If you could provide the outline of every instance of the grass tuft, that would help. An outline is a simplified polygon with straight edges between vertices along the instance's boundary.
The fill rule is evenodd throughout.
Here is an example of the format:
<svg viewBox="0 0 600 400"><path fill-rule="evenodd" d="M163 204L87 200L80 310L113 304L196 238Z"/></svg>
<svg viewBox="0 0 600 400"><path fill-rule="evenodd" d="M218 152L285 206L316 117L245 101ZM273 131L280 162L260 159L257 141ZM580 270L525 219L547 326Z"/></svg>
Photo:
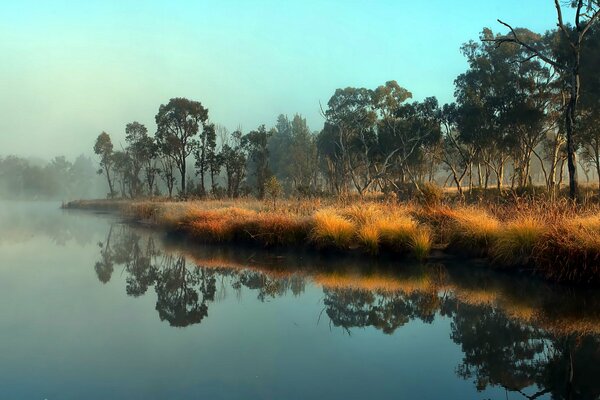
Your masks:
<svg viewBox="0 0 600 400"><path fill-rule="evenodd" d="M505 264L512 265L519 264L523 265L529 263L535 247L542 239L547 231L546 224L542 219L531 216L523 216L509 222L504 227L497 232L492 248L492 255L495 260Z"/></svg>
<svg viewBox="0 0 600 400"><path fill-rule="evenodd" d="M380 232L378 226L372 223L369 223L359 228L357 235L359 243L368 253L372 254L376 254L379 252Z"/></svg>
<svg viewBox="0 0 600 400"><path fill-rule="evenodd" d="M339 248L346 248L350 247L355 231L355 226L351 221L344 217L337 214L334 210L329 209L325 209L316 212L313 217L312 240L320 246L331 246Z"/></svg>
<svg viewBox="0 0 600 400"><path fill-rule="evenodd" d="M412 253L419 261L423 261L429 255L432 245L431 235L428 229L422 228L413 233L410 238L410 246Z"/></svg>

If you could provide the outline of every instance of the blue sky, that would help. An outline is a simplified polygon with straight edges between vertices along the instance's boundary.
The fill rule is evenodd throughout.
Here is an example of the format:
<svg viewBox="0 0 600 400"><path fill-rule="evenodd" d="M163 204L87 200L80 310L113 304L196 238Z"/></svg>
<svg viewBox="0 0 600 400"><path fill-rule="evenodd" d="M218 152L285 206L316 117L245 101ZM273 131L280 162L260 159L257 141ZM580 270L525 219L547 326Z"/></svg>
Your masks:
<svg viewBox="0 0 600 400"><path fill-rule="evenodd" d="M537 31L551 29L555 23L553 0L375 1L206 1L162 0L46 1L18 0L2 5L0 32L0 154L42 155L89 153L95 137L103 130L109 132L117 143L122 142L126 122L137 120L154 130L154 116L160 104L179 96L201 101L208 108L211 120L234 130L239 124L246 131L262 124L273 125L277 115L299 113L305 116L312 130L321 129L323 121L319 113L319 102L325 104L336 88L351 86L374 88L388 80L396 80L418 99L434 95L443 103L452 100L454 78L467 67L459 49L462 43L476 38L483 27L501 30L496 18Z"/></svg>

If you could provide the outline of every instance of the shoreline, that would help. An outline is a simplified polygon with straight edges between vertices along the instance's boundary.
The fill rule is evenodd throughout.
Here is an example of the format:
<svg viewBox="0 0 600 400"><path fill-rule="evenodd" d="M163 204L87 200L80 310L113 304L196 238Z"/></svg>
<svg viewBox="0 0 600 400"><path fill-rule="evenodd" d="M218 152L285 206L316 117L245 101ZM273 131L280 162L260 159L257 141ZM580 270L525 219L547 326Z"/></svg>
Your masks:
<svg viewBox="0 0 600 400"><path fill-rule="evenodd" d="M63 204L63 209L114 212L130 222L136 222L197 243L233 244L254 247L290 249L375 258L389 258L395 261L415 260L421 262L431 262L458 259L485 261L489 268L506 270L521 275L535 275L549 281L591 285L600 283L600 217L596 213L584 212L559 215L551 209L535 208L512 212L501 211L496 214L509 214L509 218L501 219L488 210L471 206L424 206L410 203L390 204L374 202L364 202L350 206L331 203L292 201L282 201L277 208L255 200L216 201L210 200L177 202L161 200L81 200Z"/></svg>

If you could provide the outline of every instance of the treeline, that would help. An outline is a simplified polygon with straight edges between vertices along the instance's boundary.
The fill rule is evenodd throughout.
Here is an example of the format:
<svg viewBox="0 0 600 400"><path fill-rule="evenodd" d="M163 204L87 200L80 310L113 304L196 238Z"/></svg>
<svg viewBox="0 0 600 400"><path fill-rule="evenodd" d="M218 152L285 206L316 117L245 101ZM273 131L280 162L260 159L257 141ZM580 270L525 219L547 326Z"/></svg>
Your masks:
<svg viewBox="0 0 600 400"><path fill-rule="evenodd" d="M72 162L68 160L63 156L57 156L49 162L38 162L12 155L5 157L0 157L0 199L31 200L66 200L78 198L90 198L98 196L101 185L94 162L88 157L81 155Z"/></svg>
<svg viewBox="0 0 600 400"><path fill-rule="evenodd" d="M484 29L479 40L466 43L461 49L470 67L455 79L455 103L440 105L434 96L413 102L411 92L392 80L376 88L348 88L336 90L322 112L326 122L320 132L311 132L302 116L296 115L291 119L281 114L272 129L262 125L250 132L232 131L210 122L207 109L199 102L176 98L161 106L155 118L157 127L155 135L149 135L146 127L134 121L126 126L126 148L115 152L110 136L103 132L97 139L94 150L100 156L102 169L108 181L110 196L137 196L158 194L160 181L165 193L172 197L176 185L180 195L209 195L235 197L250 193L262 198L268 185L282 185L287 192L299 195L382 192L421 191L427 182L455 186L459 194L474 188L524 188L540 182L552 193L559 188L568 169L571 188L576 190L577 170L600 177L600 29L590 21L576 53L572 41L581 35L581 21L573 27L566 25L541 35L524 29L512 29L507 36ZM598 11L594 1L587 16Z"/></svg>

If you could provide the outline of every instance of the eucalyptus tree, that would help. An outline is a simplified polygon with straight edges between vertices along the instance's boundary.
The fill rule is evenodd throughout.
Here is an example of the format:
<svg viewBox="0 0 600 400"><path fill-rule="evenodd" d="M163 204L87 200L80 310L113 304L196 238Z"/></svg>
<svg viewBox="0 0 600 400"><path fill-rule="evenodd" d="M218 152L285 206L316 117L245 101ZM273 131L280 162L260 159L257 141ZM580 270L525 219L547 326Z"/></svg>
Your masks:
<svg viewBox="0 0 600 400"><path fill-rule="evenodd" d="M246 173L247 151L244 145L243 136L241 130L239 129L232 133L230 137L228 137L219 154L219 156L222 161L225 172L227 196L231 198L237 198L239 195L241 185L245 178Z"/></svg>
<svg viewBox="0 0 600 400"><path fill-rule="evenodd" d="M274 174L281 183L288 184L290 179L290 168L292 164L289 159L290 150L293 140L292 123L286 115L280 114L277 119L272 135L269 139L268 145L269 157L269 163Z"/></svg>
<svg viewBox="0 0 600 400"><path fill-rule="evenodd" d="M176 152L179 144L177 140L174 136L170 135L157 143L158 157L160 165L159 174L166 186L169 198L172 197L174 186L176 182L175 172L176 166Z"/></svg>
<svg viewBox="0 0 600 400"><path fill-rule="evenodd" d="M261 125L255 130L250 132L242 137L242 145L248 148L249 159L252 163L253 175L256 180L256 189L258 198L263 199L265 192L265 185L267 180L271 174L269 167L269 157L268 144L269 138L273 135L273 131L267 131L265 126Z"/></svg>
<svg viewBox="0 0 600 400"><path fill-rule="evenodd" d="M507 23L500 20L497 21L506 27L511 31L507 35L487 39L500 45L507 44L515 44L525 49L528 55L526 59L538 58L560 72L564 83L568 91L568 100L564 109L564 122L566 137L566 147L569 176L569 192L571 199L575 199L578 191L576 152L577 139L575 129L581 85L581 61L585 42L590 30L600 19L600 0L573 0L566 2L566 6L574 9L574 25L566 24L563 17L563 4L558 0L554 0L557 18L557 25L563 41L567 44L568 52L557 53L552 47L541 46L525 37L516 29Z"/></svg>
<svg viewBox="0 0 600 400"><path fill-rule="evenodd" d="M97 138L94 147L94 153L100 156L100 169L98 170L98 174L104 173L106 177L109 187L109 197L113 198L115 194L113 184L113 180L111 175L113 170L113 145L110 136L106 132L102 132Z"/></svg>
<svg viewBox="0 0 600 400"><path fill-rule="evenodd" d="M600 25L591 29L589 39L585 44L581 62L581 77L583 89L581 95L580 112L577 123L577 126L580 131L579 141L582 147L582 155L586 161L593 166L600 184L600 81L598 73L598 65L600 65Z"/></svg>
<svg viewBox="0 0 600 400"><path fill-rule="evenodd" d="M202 195L206 195L205 176L207 172L212 171L211 164L215 162L214 160L216 156L216 132L214 124L207 124L201 133L195 152L197 174L200 176L200 189ZM214 184L213 174L211 178Z"/></svg>
<svg viewBox="0 0 600 400"><path fill-rule="evenodd" d="M396 128L393 136L388 136L389 132L384 130L379 136L380 144L384 149L389 149L386 158L393 157L401 174L401 179L404 183L406 178L417 191L421 193L421 185L426 167L427 160L426 156L434 147L438 147L441 137L441 123L439 105L436 97L428 97L423 100L399 105L395 112ZM386 167L387 159L381 166L383 171Z"/></svg>
<svg viewBox="0 0 600 400"><path fill-rule="evenodd" d="M301 192L305 192L310 189L316 189L316 182L318 171L318 158L316 142L315 138L308 127L306 120L297 113L292 120L291 125L291 142L289 147L286 168L294 190ZM272 169L276 174L276 169Z"/></svg>
<svg viewBox="0 0 600 400"><path fill-rule="evenodd" d="M132 161L130 155L125 151L116 151L112 155L115 175L115 181L119 183L120 189L121 197L125 197L128 196L132 198L134 197L132 181L133 179L132 168Z"/></svg>
<svg viewBox="0 0 600 400"><path fill-rule="evenodd" d="M338 149L336 153L344 179L349 179L361 196L369 188L374 181L371 175L372 171L372 156L377 145L377 140L375 126L377 116L373 106L373 93L370 89L348 87L344 89L337 89L328 102L328 108L324 113L326 123L332 127L331 133L335 133L334 144Z"/></svg>
<svg viewBox="0 0 600 400"><path fill-rule="evenodd" d="M139 177L145 161L146 153L146 149L144 149L144 140L148 137L147 128L142 124L136 121L126 124L125 133L125 140L127 144L126 150L130 158L131 171L129 171L130 177L130 181L132 192L135 196L139 196L141 193L141 181Z"/></svg>
<svg viewBox="0 0 600 400"><path fill-rule="evenodd" d="M478 184L486 187L490 169L495 175L498 189L502 188L506 163L512 156L516 170L522 176L527 176L532 153L545 136L545 110L547 106L546 86L551 79L549 71L538 63L531 62L524 64L516 62L521 52L517 45L495 46L492 39L496 37L490 29L484 29L481 36L482 42L471 41L463 45L462 50L469 63L469 69L455 79L455 95L457 102L456 122L462 142L476 147L476 153L472 161L477 164ZM468 169L470 188L473 181L472 162ZM519 33L524 37L535 36L531 33L520 29ZM482 163L485 170L485 180L482 173ZM527 179L521 178L521 183Z"/></svg>
<svg viewBox="0 0 600 400"><path fill-rule="evenodd" d="M439 161L442 165L444 169L449 170L452 178L457 189L459 196L463 195L462 183L470 165L472 165L476 150L474 145L464 143L457 126L458 111L456 103L452 103L443 105L440 114L440 122L442 137L441 139L442 143L441 150L437 155Z"/></svg>
<svg viewBox="0 0 600 400"><path fill-rule="evenodd" d="M157 126L156 138L158 143L163 147L166 143L170 150L166 155L172 159L180 173L181 181L181 195L186 196L186 175L187 159L197 147L198 142L197 137L200 130L208 129L207 123L208 119L208 110L199 102L190 100L183 98L173 98L165 105L161 105L155 118Z"/></svg>

